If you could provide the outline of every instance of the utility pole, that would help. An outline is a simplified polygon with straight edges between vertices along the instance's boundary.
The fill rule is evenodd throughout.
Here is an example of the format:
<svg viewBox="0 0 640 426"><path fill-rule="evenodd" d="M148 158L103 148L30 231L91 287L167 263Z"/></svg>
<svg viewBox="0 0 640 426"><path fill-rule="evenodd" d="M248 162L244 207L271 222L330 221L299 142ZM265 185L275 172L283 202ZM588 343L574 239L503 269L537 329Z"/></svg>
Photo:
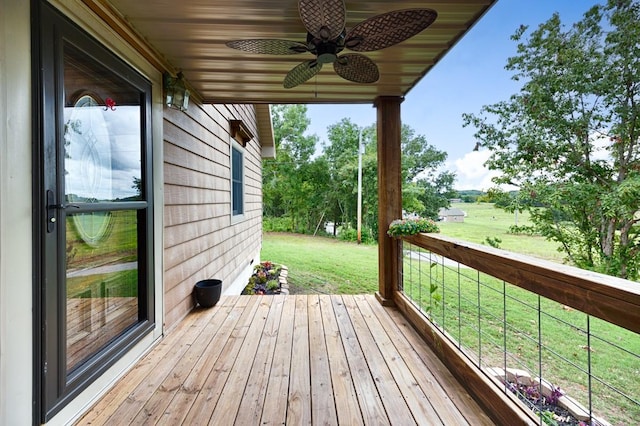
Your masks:
<svg viewBox="0 0 640 426"><path fill-rule="evenodd" d="M357 243L361 244L362 239L361 234L362 210L362 156L363 152L362 145L362 128L359 129L358 146L358 182L357 205Z"/></svg>

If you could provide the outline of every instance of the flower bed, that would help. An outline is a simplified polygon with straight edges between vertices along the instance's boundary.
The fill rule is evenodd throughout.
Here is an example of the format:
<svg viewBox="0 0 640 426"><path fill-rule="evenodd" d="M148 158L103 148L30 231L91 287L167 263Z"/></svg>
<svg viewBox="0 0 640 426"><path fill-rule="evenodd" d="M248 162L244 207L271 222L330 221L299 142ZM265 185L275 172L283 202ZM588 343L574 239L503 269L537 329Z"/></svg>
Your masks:
<svg viewBox="0 0 640 426"><path fill-rule="evenodd" d="M490 368L486 371L493 377L499 380L514 394L540 417L545 424L561 426L586 426L590 425L599 426L611 426L608 422L594 417L589 424L590 417L588 410L575 400L566 395L562 390L545 380L537 377L531 377L527 371L509 368L505 371L501 368Z"/></svg>
<svg viewBox="0 0 640 426"><path fill-rule="evenodd" d="M281 265L277 265L269 261L264 261L254 267L254 271L242 293L244 295L258 295L281 294L283 291L283 284L286 284L287 268Z"/></svg>

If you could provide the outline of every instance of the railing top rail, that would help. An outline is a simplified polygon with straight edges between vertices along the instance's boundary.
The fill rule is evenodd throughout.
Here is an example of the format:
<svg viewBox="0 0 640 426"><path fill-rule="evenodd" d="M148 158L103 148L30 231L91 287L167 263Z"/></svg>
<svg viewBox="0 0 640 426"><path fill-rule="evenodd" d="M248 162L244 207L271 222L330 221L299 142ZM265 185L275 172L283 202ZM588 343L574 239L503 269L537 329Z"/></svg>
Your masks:
<svg viewBox="0 0 640 426"><path fill-rule="evenodd" d="M451 238L437 234L419 234L403 238L408 242L485 273L538 294L640 334L640 284L627 280L527 256Z"/></svg>

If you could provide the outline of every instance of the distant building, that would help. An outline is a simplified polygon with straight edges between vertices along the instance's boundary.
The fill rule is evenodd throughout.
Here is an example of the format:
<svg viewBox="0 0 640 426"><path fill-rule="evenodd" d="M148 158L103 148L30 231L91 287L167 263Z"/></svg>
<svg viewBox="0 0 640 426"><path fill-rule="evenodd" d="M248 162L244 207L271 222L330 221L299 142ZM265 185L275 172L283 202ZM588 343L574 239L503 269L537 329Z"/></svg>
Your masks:
<svg viewBox="0 0 640 426"><path fill-rule="evenodd" d="M450 222L464 222L465 212L457 208L447 209L441 208L438 215L441 221Z"/></svg>

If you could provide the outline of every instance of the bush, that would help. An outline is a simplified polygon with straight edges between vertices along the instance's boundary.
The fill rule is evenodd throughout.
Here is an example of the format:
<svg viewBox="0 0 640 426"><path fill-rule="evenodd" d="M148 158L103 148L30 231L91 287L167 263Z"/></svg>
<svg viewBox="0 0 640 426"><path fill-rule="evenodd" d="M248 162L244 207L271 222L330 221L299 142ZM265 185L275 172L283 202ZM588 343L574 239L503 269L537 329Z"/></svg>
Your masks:
<svg viewBox="0 0 640 426"><path fill-rule="evenodd" d="M278 279L281 269L281 265L276 265L269 261L266 261L254 266L254 271L243 291L242 294L247 294L251 295L256 294L268 294L279 293L280 288L279 279Z"/></svg>
<svg viewBox="0 0 640 426"><path fill-rule="evenodd" d="M280 289L280 285L278 280L271 280L267 282L266 287L267 290L270 291L274 292Z"/></svg>
<svg viewBox="0 0 640 426"><path fill-rule="evenodd" d="M419 218L415 219L410 219L394 220L389 226L387 233L389 236L394 237L413 235L420 233L434 233L439 232L439 228L433 220L424 218Z"/></svg>
<svg viewBox="0 0 640 426"><path fill-rule="evenodd" d="M340 228L338 235L338 239L344 241L357 242L357 230L350 227L346 228ZM361 242L368 244L375 243L376 241L370 229L362 229L361 234Z"/></svg>
<svg viewBox="0 0 640 426"><path fill-rule="evenodd" d="M266 232L294 232L291 228L291 219L286 217L263 217L263 230Z"/></svg>
<svg viewBox="0 0 640 426"><path fill-rule="evenodd" d="M496 237L491 237L487 236L485 239L485 242L490 246L496 248L500 248L500 243L501 245L502 241L500 238Z"/></svg>
<svg viewBox="0 0 640 426"><path fill-rule="evenodd" d="M539 235L539 234L535 229L533 226L522 225L522 226L515 225L511 225L508 230L509 235L510 234L519 235L526 235L530 236Z"/></svg>

